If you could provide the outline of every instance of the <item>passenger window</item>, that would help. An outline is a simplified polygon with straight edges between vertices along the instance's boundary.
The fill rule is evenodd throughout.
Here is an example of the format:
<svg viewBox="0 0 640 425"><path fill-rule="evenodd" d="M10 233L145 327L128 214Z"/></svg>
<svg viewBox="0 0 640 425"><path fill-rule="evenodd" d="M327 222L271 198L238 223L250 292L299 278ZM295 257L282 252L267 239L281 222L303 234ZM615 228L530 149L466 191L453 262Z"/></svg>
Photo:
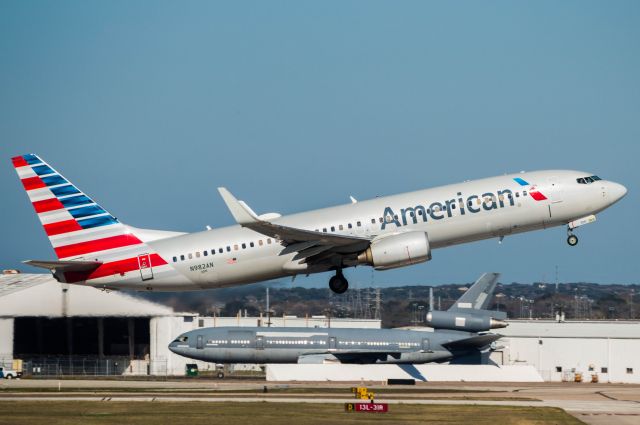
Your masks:
<svg viewBox="0 0 640 425"><path fill-rule="evenodd" d="M184 255L180 255L180 260L183 261L185 260L185 256Z"/></svg>
<svg viewBox="0 0 640 425"><path fill-rule="evenodd" d="M375 218L372 218L371 220L371 224L375 224Z"/></svg>
<svg viewBox="0 0 640 425"><path fill-rule="evenodd" d="M263 246L263 240L259 240L258 242L259 246Z"/></svg>
<svg viewBox="0 0 640 425"><path fill-rule="evenodd" d="M456 205L455 207L455 204L451 204L451 209L455 209Z"/></svg>
<svg viewBox="0 0 640 425"><path fill-rule="evenodd" d="M214 249L211 250L211 255L215 255L216 250Z"/></svg>
<svg viewBox="0 0 640 425"><path fill-rule="evenodd" d="M515 195L517 197L519 197L519 192L516 192Z"/></svg>
<svg viewBox="0 0 640 425"><path fill-rule="evenodd" d="M204 250L206 251L203 251L203 256L208 256L208 251Z"/></svg>
<svg viewBox="0 0 640 425"><path fill-rule="evenodd" d="M246 243L242 243L242 249L246 249Z"/></svg>
<svg viewBox="0 0 640 425"><path fill-rule="evenodd" d="M383 217L379 217L379 222L382 223L383 223Z"/></svg>
<svg viewBox="0 0 640 425"><path fill-rule="evenodd" d="M331 226L331 232L335 232L335 226Z"/></svg>
<svg viewBox="0 0 640 425"><path fill-rule="evenodd" d="M254 247L254 242L250 242L250 247Z"/></svg>
<svg viewBox="0 0 640 425"><path fill-rule="evenodd" d="M422 215L423 213L423 212L420 208L417 213L418 215Z"/></svg>
<svg viewBox="0 0 640 425"><path fill-rule="evenodd" d="M271 244L271 240L269 237L267 240L267 244Z"/></svg>
<svg viewBox="0 0 640 425"><path fill-rule="evenodd" d="M200 258L200 253L198 250L195 254L196 258Z"/></svg>
<svg viewBox="0 0 640 425"><path fill-rule="evenodd" d="M174 255L173 260L174 263L177 262L177 257L175 256Z"/></svg>
<svg viewBox="0 0 640 425"><path fill-rule="evenodd" d="M224 250L222 249L224 248L219 248L218 252L221 254L222 254Z"/></svg>
<svg viewBox="0 0 640 425"><path fill-rule="evenodd" d="M326 230L328 229L324 228L321 230L325 233L328 231Z"/></svg>
<svg viewBox="0 0 640 425"><path fill-rule="evenodd" d="M348 229L352 229L352 227L353 227L351 223L348 223Z"/></svg>
<svg viewBox="0 0 640 425"><path fill-rule="evenodd" d="M527 195L527 191L523 191L523 196L526 196Z"/></svg>
<svg viewBox="0 0 640 425"><path fill-rule="evenodd" d="M339 225L339 230L342 231L344 229L342 224Z"/></svg>
<svg viewBox="0 0 640 425"><path fill-rule="evenodd" d="M192 253L189 253L188 256L189 259L192 259L193 258Z"/></svg>
<svg viewBox="0 0 640 425"><path fill-rule="evenodd" d="M227 252L230 252L231 251L231 247L229 246L226 247Z"/></svg>
<svg viewBox="0 0 640 425"><path fill-rule="evenodd" d="M361 227L361 221L357 221L357 227Z"/></svg>
<svg viewBox="0 0 640 425"><path fill-rule="evenodd" d="M238 244L234 244L234 249L236 252L239 248Z"/></svg>

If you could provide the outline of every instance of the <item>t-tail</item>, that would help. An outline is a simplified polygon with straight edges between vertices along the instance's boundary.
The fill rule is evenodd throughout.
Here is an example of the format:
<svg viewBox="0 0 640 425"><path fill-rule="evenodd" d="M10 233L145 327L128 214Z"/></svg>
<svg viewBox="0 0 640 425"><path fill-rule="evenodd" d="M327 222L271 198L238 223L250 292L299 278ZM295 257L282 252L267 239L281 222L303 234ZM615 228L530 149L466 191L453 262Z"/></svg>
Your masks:
<svg viewBox="0 0 640 425"><path fill-rule="evenodd" d="M446 329L473 332L485 332L491 329L502 328L507 326L505 312L486 310L492 299L497 283L499 277L499 273L485 273L468 289L464 293L447 311L430 311L427 315L427 324L436 329Z"/></svg>
<svg viewBox="0 0 640 425"><path fill-rule="evenodd" d="M28 154L12 158L13 164L58 259L54 261L28 260L23 263L50 270L58 281L72 283L81 283L87 281L93 286L108 285L111 280L135 279L144 280L146 269L166 265L166 261L145 243L153 239L175 235L175 233L132 228L123 224L115 217L71 183L53 168L36 155Z"/></svg>

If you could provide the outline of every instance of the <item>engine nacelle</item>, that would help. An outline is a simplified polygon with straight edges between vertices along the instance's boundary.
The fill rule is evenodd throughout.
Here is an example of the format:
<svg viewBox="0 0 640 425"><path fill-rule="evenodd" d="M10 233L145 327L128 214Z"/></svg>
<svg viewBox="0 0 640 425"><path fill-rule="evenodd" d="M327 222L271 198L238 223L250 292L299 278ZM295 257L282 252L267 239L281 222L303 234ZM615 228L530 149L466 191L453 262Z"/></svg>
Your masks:
<svg viewBox="0 0 640 425"><path fill-rule="evenodd" d="M431 254L429 241L426 232L407 232L374 239L369 247L358 256L358 263L371 265L378 270L382 270L396 268L424 262L431 259Z"/></svg>
<svg viewBox="0 0 640 425"><path fill-rule="evenodd" d="M508 325L505 321L495 319L487 315L475 315L471 313L464 313L444 311L432 311L427 313L426 320L428 325L435 329L441 329L458 330L472 332L483 332L491 329L502 328Z"/></svg>

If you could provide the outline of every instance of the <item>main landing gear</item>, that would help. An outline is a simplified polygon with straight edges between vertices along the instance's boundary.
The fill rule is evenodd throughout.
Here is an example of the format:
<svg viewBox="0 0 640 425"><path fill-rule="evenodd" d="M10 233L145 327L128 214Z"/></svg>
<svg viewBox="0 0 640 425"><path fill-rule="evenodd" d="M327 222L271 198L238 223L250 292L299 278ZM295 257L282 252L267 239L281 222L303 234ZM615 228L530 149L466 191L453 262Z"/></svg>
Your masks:
<svg viewBox="0 0 640 425"><path fill-rule="evenodd" d="M329 281L329 286L332 291L337 294L342 294L347 291L348 287L348 281L344 276L341 269L338 269L335 276L331 277Z"/></svg>
<svg viewBox="0 0 640 425"><path fill-rule="evenodd" d="M568 229L567 232L568 232L567 243L571 246L576 246L578 243L578 237L572 233L571 229Z"/></svg>

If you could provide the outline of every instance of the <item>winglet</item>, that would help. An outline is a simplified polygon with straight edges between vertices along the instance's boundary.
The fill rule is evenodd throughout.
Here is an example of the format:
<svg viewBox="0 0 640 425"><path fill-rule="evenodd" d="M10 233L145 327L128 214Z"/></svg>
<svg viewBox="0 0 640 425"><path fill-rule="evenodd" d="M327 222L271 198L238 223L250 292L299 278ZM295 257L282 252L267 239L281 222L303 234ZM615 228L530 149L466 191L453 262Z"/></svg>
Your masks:
<svg viewBox="0 0 640 425"><path fill-rule="evenodd" d="M259 222L260 220L252 209L247 204L242 201L240 201L224 187L219 187L218 190L226 205L237 223L243 226L253 223Z"/></svg>

